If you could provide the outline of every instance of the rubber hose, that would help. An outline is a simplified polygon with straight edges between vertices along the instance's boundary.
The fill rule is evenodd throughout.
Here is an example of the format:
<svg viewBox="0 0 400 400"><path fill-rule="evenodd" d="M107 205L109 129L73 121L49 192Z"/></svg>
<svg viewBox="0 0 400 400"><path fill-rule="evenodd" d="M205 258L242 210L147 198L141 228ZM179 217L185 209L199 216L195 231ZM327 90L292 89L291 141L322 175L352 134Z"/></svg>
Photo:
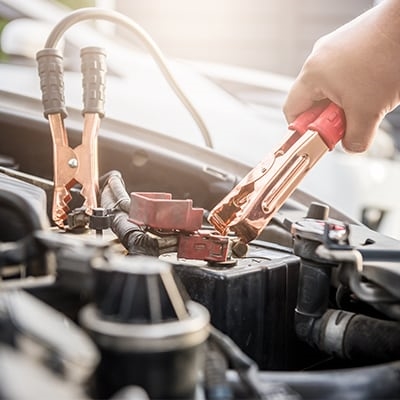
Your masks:
<svg viewBox="0 0 400 400"><path fill-rule="evenodd" d="M391 321L381 320L361 315L355 315L349 322L343 340L343 351L346 358L353 360L371 362L386 362L400 359L400 323L396 321Z"/></svg>
<svg viewBox="0 0 400 400"><path fill-rule="evenodd" d="M398 398L400 391L400 361L395 362L366 367L343 369L345 370L333 370L306 372L259 372L260 391L262 392L263 384L282 383L287 385L301 396L304 400L313 399L336 400L361 400L393 399Z"/></svg>

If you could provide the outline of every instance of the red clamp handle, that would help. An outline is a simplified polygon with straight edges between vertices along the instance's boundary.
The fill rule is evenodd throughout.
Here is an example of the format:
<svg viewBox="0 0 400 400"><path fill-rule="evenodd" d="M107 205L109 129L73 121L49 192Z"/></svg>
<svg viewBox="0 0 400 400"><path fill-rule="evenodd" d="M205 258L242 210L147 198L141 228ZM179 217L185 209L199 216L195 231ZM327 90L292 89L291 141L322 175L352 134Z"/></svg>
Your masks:
<svg viewBox="0 0 400 400"><path fill-rule="evenodd" d="M317 131L329 149L332 150L335 146L343 137L345 130L345 118L344 111L334 103L330 102L328 106L324 106L318 105L306 111L296 118L296 120L289 125L289 129L294 130L303 135L308 130Z"/></svg>

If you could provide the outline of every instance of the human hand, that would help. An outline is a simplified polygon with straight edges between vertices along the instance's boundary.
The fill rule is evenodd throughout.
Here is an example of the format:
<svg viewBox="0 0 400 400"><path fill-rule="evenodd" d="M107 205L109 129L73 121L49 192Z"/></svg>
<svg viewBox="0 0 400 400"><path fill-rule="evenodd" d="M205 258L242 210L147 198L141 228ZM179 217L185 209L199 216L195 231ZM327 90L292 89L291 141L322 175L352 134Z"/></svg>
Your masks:
<svg viewBox="0 0 400 400"><path fill-rule="evenodd" d="M370 145L379 125L386 114L400 104L400 2L396 0L387 0L349 23L318 40L289 93L284 106L284 112L288 122L292 122L297 116L311 107L317 102L328 99L344 109L346 120L346 130L342 143L344 148L351 152L361 152L366 150Z"/></svg>

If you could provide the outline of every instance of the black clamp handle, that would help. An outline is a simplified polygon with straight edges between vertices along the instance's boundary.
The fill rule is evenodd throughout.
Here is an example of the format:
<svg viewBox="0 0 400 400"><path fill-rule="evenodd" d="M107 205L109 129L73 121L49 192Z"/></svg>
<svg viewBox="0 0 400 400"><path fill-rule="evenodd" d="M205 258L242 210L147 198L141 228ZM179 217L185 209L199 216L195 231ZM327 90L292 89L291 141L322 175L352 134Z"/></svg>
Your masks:
<svg viewBox="0 0 400 400"><path fill-rule="evenodd" d="M83 114L90 113L97 113L100 117L104 116L105 91L106 71L107 70L106 63L106 54L104 49L97 47L88 47L81 49L80 53L81 57L81 69L83 77L82 86L83 84L83 102L84 106L83 110Z"/></svg>
<svg viewBox="0 0 400 400"><path fill-rule="evenodd" d="M64 118L68 117L65 105L64 89L63 72L64 72L63 65L63 57L60 51L54 48L45 48L37 53L38 70L40 79L40 85L42 93L42 101L44 109L44 115L47 119L49 114L60 114Z"/></svg>

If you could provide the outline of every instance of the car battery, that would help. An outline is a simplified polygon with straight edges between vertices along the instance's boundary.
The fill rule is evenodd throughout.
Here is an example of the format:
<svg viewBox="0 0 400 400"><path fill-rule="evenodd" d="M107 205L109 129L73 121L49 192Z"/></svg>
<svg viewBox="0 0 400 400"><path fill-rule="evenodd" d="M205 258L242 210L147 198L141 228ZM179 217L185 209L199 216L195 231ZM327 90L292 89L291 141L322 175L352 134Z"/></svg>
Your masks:
<svg viewBox="0 0 400 400"><path fill-rule="evenodd" d="M215 264L202 261L177 259L172 253L163 255L162 258L174 265L174 270L182 282L190 298L207 307L211 315L211 324L229 336L242 350L256 362L261 369L295 369L296 354L299 344L294 331L294 311L296 303L298 276L300 261L290 249L266 242L256 241L251 243L246 256L227 263Z"/></svg>

